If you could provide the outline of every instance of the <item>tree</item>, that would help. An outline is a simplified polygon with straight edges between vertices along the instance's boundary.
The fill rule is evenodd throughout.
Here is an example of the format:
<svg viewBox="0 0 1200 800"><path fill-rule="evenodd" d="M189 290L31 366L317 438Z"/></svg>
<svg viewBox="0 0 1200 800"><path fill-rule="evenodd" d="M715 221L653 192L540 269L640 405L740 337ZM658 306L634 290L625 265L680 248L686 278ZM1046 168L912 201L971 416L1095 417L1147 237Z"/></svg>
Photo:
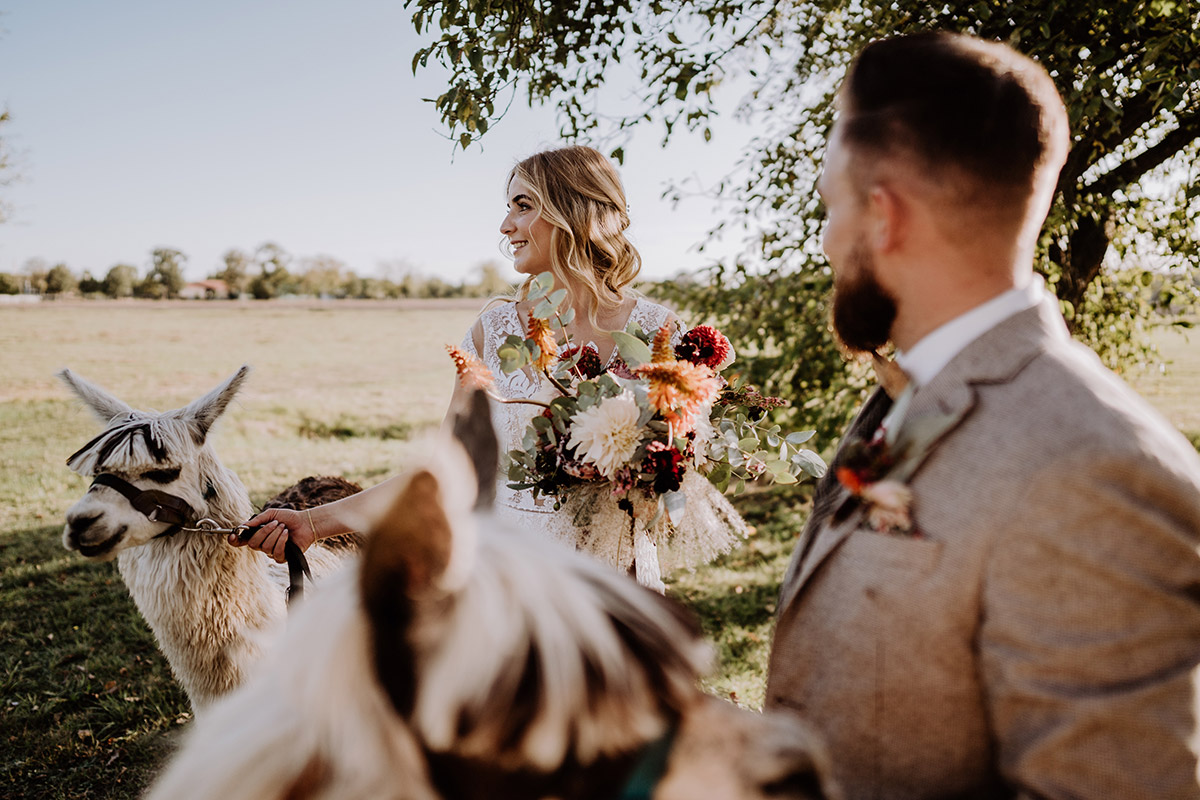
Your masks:
<svg viewBox="0 0 1200 800"><path fill-rule="evenodd" d="M22 278L18 275L8 273L0 272L0 294L12 295L21 293L23 282Z"/></svg>
<svg viewBox="0 0 1200 800"><path fill-rule="evenodd" d="M1096 325L1094 315L1126 321L1133 306L1120 307L1150 261L1159 271L1182 270L1200 256L1200 164L1200 35L1194 3L1168 0L1047 0L1019 5L995 0L916 1L804 0L787 4L762 0L608 0L599 6L518 0L410 0L415 28L432 39L413 56L414 71L432 60L449 70L449 87L433 102L462 147L480 137L503 114L507 95L522 86L530 103L550 102L557 108L564 138L611 142L617 160L633 125L658 123L668 140L684 127L709 137L716 87L735 78L750 85L739 110L759 131L739 165L717 189L737 210L727 226L741 221L753 232L745 255L714 267L710 281L679 299L722 320L750 359L753 374L775 391L840 407L855 404L860 377L844 379L826 322L830 274L818 245L823 210L813 190L821 154L833 118L836 87L851 57L869 40L885 35L944 28L1008 42L1047 66L1069 111L1074 141L1042 239L1037 267L1050 279L1078 336L1112 356L1104 344L1138 334L1135 325ZM605 82L629 72L642 88L618 110L600 107ZM1112 308L1088 294L1102 280L1124 282ZM1137 267L1131 284L1118 274L1100 272L1107 256ZM1145 348L1125 349L1126 358L1143 358Z"/></svg>
<svg viewBox="0 0 1200 800"><path fill-rule="evenodd" d="M287 268L292 257L280 246L270 241L259 246L256 251L254 260L261 273L251 281L250 290L256 299L267 299L295 292L295 282Z"/></svg>
<svg viewBox="0 0 1200 800"><path fill-rule="evenodd" d="M110 268L103 281L103 291L108 297L115 298L132 297L137 283L137 270L134 266L126 264L117 264Z"/></svg>
<svg viewBox="0 0 1200 800"><path fill-rule="evenodd" d="M46 278L46 284L45 293L51 295L68 294L75 291L78 286L78 279L65 263L58 263L48 271Z"/></svg>
<svg viewBox="0 0 1200 800"><path fill-rule="evenodd" d="M299 288L304 293L320 297L325 296L344 296L343 289L348 271L345 264L330 256L321 255L302 259L299 281Z"/></svg>
<svg viewBox="0 0 1200 800"><path fill-rule="evenodd" d="M478 265L475 271L480 275L477 283L464 287L465 293L473 296L490 297L511 293L514 286L503 276L499 262L489 260Z"/></svg>
<svg viewBox="0 0 1200 800"><path fill-rule="evenodd" d="M162 288L161 292L151 289L147 286L147 296L171 298L177 297L185 283L183 268L188 258L182 252L169 248L163 247L152 250L150 270L143 283L149 284L159 284Z"/></svg>
<svg viewBox="0 0 1200 800"><path fill-rule="evenodd" d="M0 138L0 187L5 187L12 183L17 177L14 169L12 153L6 139ZM0 223L7 221L11 208L9 204L0 198ZM8 110L2 110L0 114L0 130L10 123L11 118Z"/></svg>
<svg viewBox="0 0 1200 800"><path fill-rule="evenodd" d="M78 286L78 290L83 296L101 294L104 292L104 281L96 278L91 274L90 270L84 270L79 280Z"/></svg>
<svg viewBox="0 0 1200 800"><path fill-rule="evenodd" d="M224 268L210 277L221 280L225 282L232 298L237 298L248 291L251 282L250 269L254 262L250 255L243 251L232 247L222 257Z"/></svg>

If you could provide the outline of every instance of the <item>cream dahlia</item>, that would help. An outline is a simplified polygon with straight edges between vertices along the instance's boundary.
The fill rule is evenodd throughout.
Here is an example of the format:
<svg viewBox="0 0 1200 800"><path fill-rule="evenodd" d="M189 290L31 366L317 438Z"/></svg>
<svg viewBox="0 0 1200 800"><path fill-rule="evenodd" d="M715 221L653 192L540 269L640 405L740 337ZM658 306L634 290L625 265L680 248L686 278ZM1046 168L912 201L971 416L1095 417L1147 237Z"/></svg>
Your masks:
<svg viewBox="0 0 1200 800"><path fill-rule="evenodd" d="M568 445L575 448L577 457L583 461L593 464L605 478L612 479L620 468L628 462L636 450L642 435L642 429L638 423L641 412L631 392L626 391L614 397L607 398L595 405L576 414L572 421L572 430Z"/></svg>

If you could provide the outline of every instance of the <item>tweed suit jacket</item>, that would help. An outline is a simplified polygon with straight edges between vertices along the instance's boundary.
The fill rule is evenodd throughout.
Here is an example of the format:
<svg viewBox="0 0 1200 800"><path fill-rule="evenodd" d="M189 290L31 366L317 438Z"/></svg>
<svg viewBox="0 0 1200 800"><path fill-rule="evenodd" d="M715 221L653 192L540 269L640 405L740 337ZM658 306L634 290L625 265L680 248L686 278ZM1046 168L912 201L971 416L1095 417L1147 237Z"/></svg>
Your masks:
<svg viewBox="0 0 1200 800"><path fill-rule="evenodd" d="M767 706L797 710L826 734L846 798L1197 798L1197 667L1200 659L1200 458L1186 440L1082 346L1071 341L1049 295L1039 307L1015 314L969 345L914 396L903 424L941 413L951 422L910 478L917 537L876 532L865 524L863 509L831 514L848 496L835 482L819 487L814 513L784 578L768 675ZM876 395L850 430L869 437L888 402Z"/></svg>

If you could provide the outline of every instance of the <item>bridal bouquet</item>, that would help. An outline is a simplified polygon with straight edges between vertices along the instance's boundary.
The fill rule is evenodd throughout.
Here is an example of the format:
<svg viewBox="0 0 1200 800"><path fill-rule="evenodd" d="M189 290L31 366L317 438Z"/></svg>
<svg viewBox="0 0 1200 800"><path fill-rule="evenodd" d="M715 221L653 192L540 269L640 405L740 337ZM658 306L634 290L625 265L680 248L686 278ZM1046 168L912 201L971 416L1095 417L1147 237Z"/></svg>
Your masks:
<svg viewBox="0 0 1200 800"><path fill-rule="evenodd" d="M612 333L619 353L606 368L594 347L571 344L560 353L554 333L571 322L575 309L561 309L567 291L553 288L553 276L546 274L533 279L528 299L537 303L529 315L526 339L511 334L497 351L506 374L529 366L545 377L556 395L549 399L511 400L492 395L497 401L529 403L543 408L526 429L521 447L507 453L509 487L554 497L557 508L577 487L608 484L615 496L626 496L635 489L659 504L656 519L664 513L674 521L686 505L680 485L687 470L697 470L723 491L741 492L748 481L763 478L776 483L795 483L803 473L819 478L827 467L817 454L801 447L815 432L784 433L764 420L764 411L786 404L782 399L764 396L737 380L730 381L723 374L734 361L734 351L727 338L709 325L693 328L673 347L669 328L645 333L635 322L626 330ZM454 346L448 348L465 386L491 389L492 377L486 366Z"/></svg>

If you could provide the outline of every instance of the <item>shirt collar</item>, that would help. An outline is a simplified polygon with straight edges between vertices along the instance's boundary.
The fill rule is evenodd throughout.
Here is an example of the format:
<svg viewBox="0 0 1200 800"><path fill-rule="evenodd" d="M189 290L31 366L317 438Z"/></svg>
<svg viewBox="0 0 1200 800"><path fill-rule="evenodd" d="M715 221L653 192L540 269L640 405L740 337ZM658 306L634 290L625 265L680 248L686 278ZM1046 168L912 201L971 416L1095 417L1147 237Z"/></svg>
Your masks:
<svg viewBox="0 0 1200 800"><path fill-rule="evenodd" d="M1040 275L1034 274L1025 286L1008 290L964 313L934 330L907 351L898 351L895 360L917 385L926 385L957 355L971 343L1004 320L1020 312L1038 306L1045 293L1044 282Z"/></svg>

